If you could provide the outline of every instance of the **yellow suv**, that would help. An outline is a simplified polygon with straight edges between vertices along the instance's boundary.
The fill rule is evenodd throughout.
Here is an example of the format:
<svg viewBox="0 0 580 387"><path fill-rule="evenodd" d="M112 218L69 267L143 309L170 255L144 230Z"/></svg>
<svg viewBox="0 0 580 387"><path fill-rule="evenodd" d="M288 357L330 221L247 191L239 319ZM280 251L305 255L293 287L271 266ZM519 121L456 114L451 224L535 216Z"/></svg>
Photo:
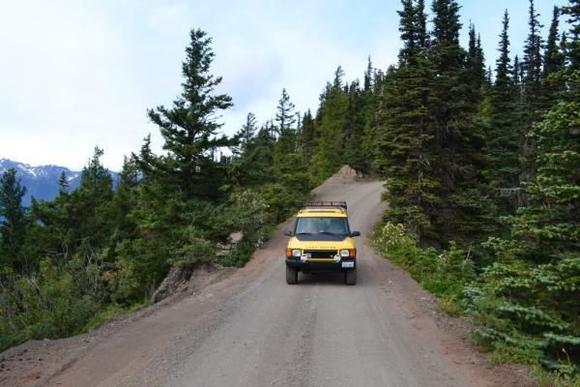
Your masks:
<svg viewBox="0 0 580 387"><path fill-rule="evenodd" d="M292 231L287 231L286 235L290 237L286 251L286 280L288 284L297 284L299 272L339 272L344 274L344 282L349 285L355 285L357 280L356 249L354 238L361 235L358 231L351 232L349 226L346 202L309 202L297 214Z"/></svg>

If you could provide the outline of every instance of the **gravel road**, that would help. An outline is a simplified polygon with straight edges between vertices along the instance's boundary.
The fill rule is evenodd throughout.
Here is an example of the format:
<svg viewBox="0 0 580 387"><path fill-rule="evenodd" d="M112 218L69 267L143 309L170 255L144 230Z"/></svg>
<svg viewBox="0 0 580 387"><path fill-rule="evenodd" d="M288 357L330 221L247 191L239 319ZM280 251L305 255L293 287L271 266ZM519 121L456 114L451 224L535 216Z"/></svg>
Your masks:
<svg viewBox="0 0 580 387"><path fill-rule="evenodd" d="M287 238L282 235L287 225L282 225L266 246L256 252L252 261L243 269L232 271L202 290L176 302L161 307L90 339L82 350L75 349L76 342L66 344L69 355L52 376L36 376L37 384L62 386L132 386L155 385L188 386L476 386L519 386L531 383L522 369L491 365L484 355L477 352L466 338L468 327L463 320L447 318L439 312L432 297L404 272L369 248L366 237L382 214L382 183L335 178L318 189L318 198L328 200L344 200L348 202L351 228L364 234L358 241L359 261L358 285L345 286L340 275L301 275L299 284L291 287L285 283L283 253Z"/></svg>

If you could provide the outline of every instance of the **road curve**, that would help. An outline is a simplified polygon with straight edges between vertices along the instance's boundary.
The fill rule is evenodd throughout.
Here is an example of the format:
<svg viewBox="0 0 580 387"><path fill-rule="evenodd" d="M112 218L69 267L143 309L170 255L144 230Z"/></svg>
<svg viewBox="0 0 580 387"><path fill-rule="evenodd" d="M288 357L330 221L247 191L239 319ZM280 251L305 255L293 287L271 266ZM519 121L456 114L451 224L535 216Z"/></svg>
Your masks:
<svg viewBox="0 0 580 387"><path fill-rule="evenodd" d="M321 200L348 200L351 228L364 234L358 241L359 259L358 285L344 286L341 275L302 275L297 286L285 284L283 254L286 241L282 226L246 267L178 302L161 308L114 331L93 345L45 383L57 386L131 386L154 385L187 386L468 386L511 385L509 370L489 365L484 357L473 350L460 329L437 311L433 299L410 277L371 249L366 238L382 213L380 182L338 180L326 184L317 191Z"/></svg>

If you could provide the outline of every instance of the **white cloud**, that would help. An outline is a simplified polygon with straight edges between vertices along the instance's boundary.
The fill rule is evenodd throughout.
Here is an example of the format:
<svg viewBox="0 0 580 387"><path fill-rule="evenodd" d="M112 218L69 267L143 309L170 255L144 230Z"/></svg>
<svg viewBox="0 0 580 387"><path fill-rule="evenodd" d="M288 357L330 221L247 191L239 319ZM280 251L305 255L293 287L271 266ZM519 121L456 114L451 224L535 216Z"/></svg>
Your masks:
<svg viewBox="0 0 580 387"><path fill-rule="evenodd" d="M251 1L151 0L1 0L0 8L0 156L34 164L55 163L77 168L82 166L96 144L105 149L105 164L118 170L125 154L138 150L144 136L152 131L158 148L160 143L156 128L148 121L145 112L147 108L170 103L180 91L180 66L190 27L205 29L214 39L215 62L214 73L225 78L220 90L234 97L235 108L223 114L225 132L232 133L238 129L249 111L255 112L261 122L271 118L283 87L287 89L298 110L316 109L320 93L339 63L345 70L347 79L361 78L369 53L376 67L385 68L395 61L399 45L397 9L401 6L399 0L369 0L357 3L346 0L255 0ZM487 52L493 57L500 20L482 31ZM497 17L486 8L467 3L466 8L477 22L479 17L487 23ZM525 3L517 16L519 26L525 19ZM548 6L539 1L544 13Z"/></svg>

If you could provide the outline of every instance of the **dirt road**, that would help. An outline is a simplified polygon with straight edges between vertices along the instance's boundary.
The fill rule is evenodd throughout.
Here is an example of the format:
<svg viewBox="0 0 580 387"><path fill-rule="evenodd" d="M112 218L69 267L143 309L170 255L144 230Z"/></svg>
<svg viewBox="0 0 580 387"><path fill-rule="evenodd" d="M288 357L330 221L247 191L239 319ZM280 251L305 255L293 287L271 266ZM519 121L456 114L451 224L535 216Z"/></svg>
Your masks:
<svg viewBox="0 0 580 387"><path fill-rule="evenodd" d="M380 200L382 185L378 182L357 182L346 179L335 179L319 189L320 199L348 200L352 228L364 234L359 240L359 282L355 287L344 286L341 276L328 275L302 276L299 285L289 286L285 284L282 253L286 242L282 227L265 247L256 252L254 258L245 268L235 271L183 300L161 307L84 339L85 345L79 350L79 340L65 343L59 353L65 353L59 363L53 362L53 376L41 371L31 380L19 379L18 383L66 386L133 386L152 385L197 386L464 386L524 385L529 382L526 376L512 368L492 366L468 344L465 323L447 318L437 312L434 300L404 272L374 252L368 245L366 237L382 212Z"/></svg>

